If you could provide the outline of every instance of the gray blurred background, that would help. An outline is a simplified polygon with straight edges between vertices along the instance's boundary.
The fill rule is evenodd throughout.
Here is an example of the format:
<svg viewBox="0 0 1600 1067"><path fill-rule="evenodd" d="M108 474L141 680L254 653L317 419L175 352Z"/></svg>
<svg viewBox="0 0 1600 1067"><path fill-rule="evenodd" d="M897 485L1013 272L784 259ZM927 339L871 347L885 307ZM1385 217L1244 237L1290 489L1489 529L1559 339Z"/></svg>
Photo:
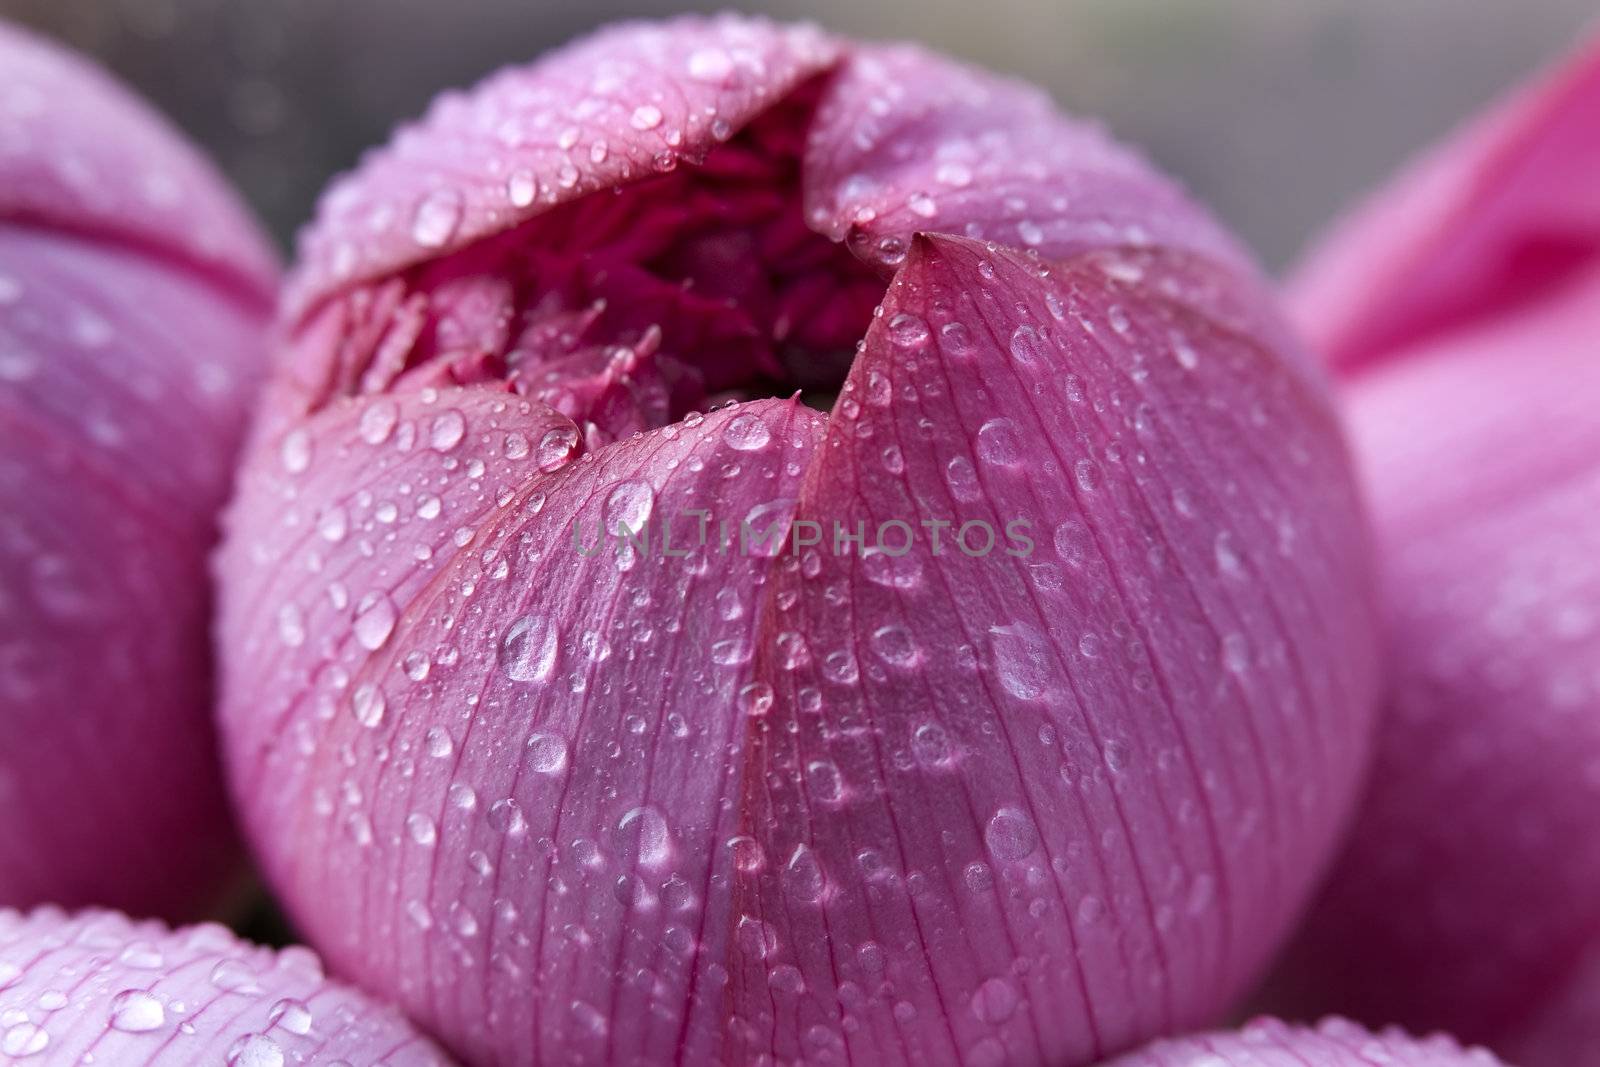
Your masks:
<svg viewBox="0 0 1600 1067"><path fill-rule="evenodd" d="M1268 264L1280 268L1339 207L1538 63L1568 48L1597 10L1595 0L947 0L921 3L865 0L788 0L704 5L658 0L294 0L0 0L0 15L40 28L98 57L158 104L214 154L284 244L306 218L320 185L444 87L466 85L496 66L521 61L611 18L727 6L819 21L845 34L912 38L1046 85L1065 108L1100 117L1186 181L1256 247Z"/></svg>

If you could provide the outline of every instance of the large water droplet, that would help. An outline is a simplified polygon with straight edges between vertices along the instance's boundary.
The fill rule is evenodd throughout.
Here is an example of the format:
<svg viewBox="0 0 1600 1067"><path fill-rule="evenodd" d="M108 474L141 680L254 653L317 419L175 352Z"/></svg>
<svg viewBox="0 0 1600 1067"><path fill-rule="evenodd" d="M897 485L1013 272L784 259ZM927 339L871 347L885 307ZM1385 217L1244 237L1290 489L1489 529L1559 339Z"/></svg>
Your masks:
<svg viewBox="0 0 1600 1067"><path fill-rule="evenodd" d="M507 629L500 643L499 654L500 666L510 678L519 682L542 681L549 677L554 668L558 651L559 631L554 622L542 615L528 615L515 620Z"/></svg>
<svg viewBox="0 0 1600 1067"><path fill-rule="evenodd" d="M566 767L569 758L567 745L560 738L547 734L537 733L530 736L526 743L529 769L542 774L551 774L558 773Z"/></svg>
<svg viewBox="0 0 1600 1067"><path fill-rule="evenodd" d="M1033 824L1025 814L1016 808L1005 807L998 810L991 818L985 830L985 842L991 854L998 860L1011 861L1023 859L1034 851L1038 843L1037 832Z"/></svg>
<svg viewBox="0 0 1600 1067"><path fill-rule="evenodd" d="M386 593L369 594L358 607L358 612L353 625L354 634L358 643L368 651L375 651L383 647L395 629L398 614L394 603Z"/></svg>
<svg viewBox="0 0 1600 1067"><path fill-rule="evenodd" d="M460 194L455 189L438 189L424 197L418 204L413 217L411 234L414 241L423 248L438 248L444 246L454 235L462 219L463 205Z"/></svg>
<svg viewBox="0 0 1600 1067"><path fill-rule="evenodd" d="M115 1029L135 1033L153 1031L163 1026L166 1018L165 1008L161 1001L146 991L130 989L117 994L111 1002L110 1026Z"/></svg>
<svg viewBox="0 0 1600 1067"><path fill-rule="evenodd" d="M672 854L670 832L666 820L659 811L649 806L640 806L627 811L619 821L617 828L623 843L623 854L632 858L632 865L645 868L657 868L667 864Z"/></svg>
<svg viewBox="0 0 1600 1067"><path fill-rule="evenodd" d="M1042 695L1050 684L1052 674L1049 651L1044 638L1037 630L1025 623L1018 623L1010 626L990 628L990 642L997 680L1006 691L1021 699L1032 700Z"/></svg>
<svg viewBox="0 0 1600 1067"><path fill-rule="evenodd" d="M733 449L744 451L752 451L759 450L767 446L771 439L771 433L765 422L757 414L745 413L736 416L728 422L723 434L724 438Z"/></svg>
<svg viewBox="0 0 1600 1067"><path fill-rule="evenodd" d="M1019 1002L1017 991L1011 982L1001 977L994 977L985 981L973 995L970 1004L973 1014L983 1022L994 1024L1003 1022L1014 1014Z"/></svg>
<svg viewBox="0 0 1600 1067"><path fill-rule="evenodd" d="M230 1046L226 1055L227 1067L284 1067L286 1060L282 1049L275 1041L263 1034L248 1034L241 1037Z"/></svg>

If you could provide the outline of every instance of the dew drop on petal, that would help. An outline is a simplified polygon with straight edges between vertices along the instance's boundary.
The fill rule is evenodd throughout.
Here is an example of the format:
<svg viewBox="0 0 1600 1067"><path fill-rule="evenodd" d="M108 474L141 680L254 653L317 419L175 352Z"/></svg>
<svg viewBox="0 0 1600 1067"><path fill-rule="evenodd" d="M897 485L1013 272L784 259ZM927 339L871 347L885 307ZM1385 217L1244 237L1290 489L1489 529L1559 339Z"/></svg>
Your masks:
<svg viewBox="0 0 1600 1067"><path fill-rule="evenodd" d="M731 448L742 451L755 451L766 447L771 439L771 433L765 422L755 414L745 413L731 419L724 430L724 438Z"/></svg>
<svg viewBox="0 0 1600 1067"><path fill-rule="evenodd" d="M147 991L130 989L117 994L111 1002L110 1024L113 1029L136 1033L156 1030L165 1024L166 1014L163 1003Z"/></svg>
<svg viewBox="0 0 1600 1067"><path fill-rule="evenodd" d="M510 624L501 640L499 648L499 662L502 669L512 680L522 682L544 681L554 670L558 649L559 631L551 620L541 615L528 615L517 619Z"/></svg>
<svg viewBox="0 0 1600 1067"><path fill-rule="evenodd" d="M1038 841L1036 828L1026 815L1016 808L1005 807L998 810L990 819L985 830L985 842L990 852L997 860L1006 861L1020 860L1031 854L1037 846Z"/></svg>
<svg viewBox="0 0 1600 1067"><path fill-rule="evenodd" d="M452 189L438 189L424 197L418 204L413 216L411 236L419 246L432 249L442 247L454 236L461 221L463 206L460 194Z"/></svg>

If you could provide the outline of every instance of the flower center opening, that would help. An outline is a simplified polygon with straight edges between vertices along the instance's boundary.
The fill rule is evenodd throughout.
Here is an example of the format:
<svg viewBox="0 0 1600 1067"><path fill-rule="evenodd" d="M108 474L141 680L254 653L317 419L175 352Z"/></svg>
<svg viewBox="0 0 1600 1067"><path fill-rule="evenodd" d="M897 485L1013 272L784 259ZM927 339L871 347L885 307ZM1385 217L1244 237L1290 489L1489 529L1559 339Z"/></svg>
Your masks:
<svg viewBox="0 0 1600 1067"><path fill-rule="evenodd" d="M820 403L841 384L887 282L845 248L807 227L802 210L802 159L805 139L822 85L820 78L792 93L710 151L701 163L667 169L614 191L590 194L446 257L416 266L366 292L361 315L373 328L349 335L369 338L357 355L362 393L428 385L494 382L548 403L577 422L592 445L663 425L726 401L796 393Z"/></svg>

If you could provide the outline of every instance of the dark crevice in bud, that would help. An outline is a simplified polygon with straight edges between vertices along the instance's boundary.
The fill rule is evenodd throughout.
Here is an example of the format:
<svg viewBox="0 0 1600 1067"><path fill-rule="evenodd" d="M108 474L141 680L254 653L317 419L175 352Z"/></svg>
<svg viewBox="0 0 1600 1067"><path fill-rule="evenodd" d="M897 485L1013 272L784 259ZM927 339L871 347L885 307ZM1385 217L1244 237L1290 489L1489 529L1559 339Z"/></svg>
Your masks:
<svg viewBox="0 0 1600 1067"><path fill-rule="evenodd" d="M496 383L549 404L578 422L593 445L659 426L731 400L837 390L886 283L847 249L807 227L802 210L802 161L806 138L825 79L817 78L787 96L692 165L682 165L613 191L595 193L551 210L501 234L339 298L344 322L333 392L370 393L444 384Z"/></svg>

